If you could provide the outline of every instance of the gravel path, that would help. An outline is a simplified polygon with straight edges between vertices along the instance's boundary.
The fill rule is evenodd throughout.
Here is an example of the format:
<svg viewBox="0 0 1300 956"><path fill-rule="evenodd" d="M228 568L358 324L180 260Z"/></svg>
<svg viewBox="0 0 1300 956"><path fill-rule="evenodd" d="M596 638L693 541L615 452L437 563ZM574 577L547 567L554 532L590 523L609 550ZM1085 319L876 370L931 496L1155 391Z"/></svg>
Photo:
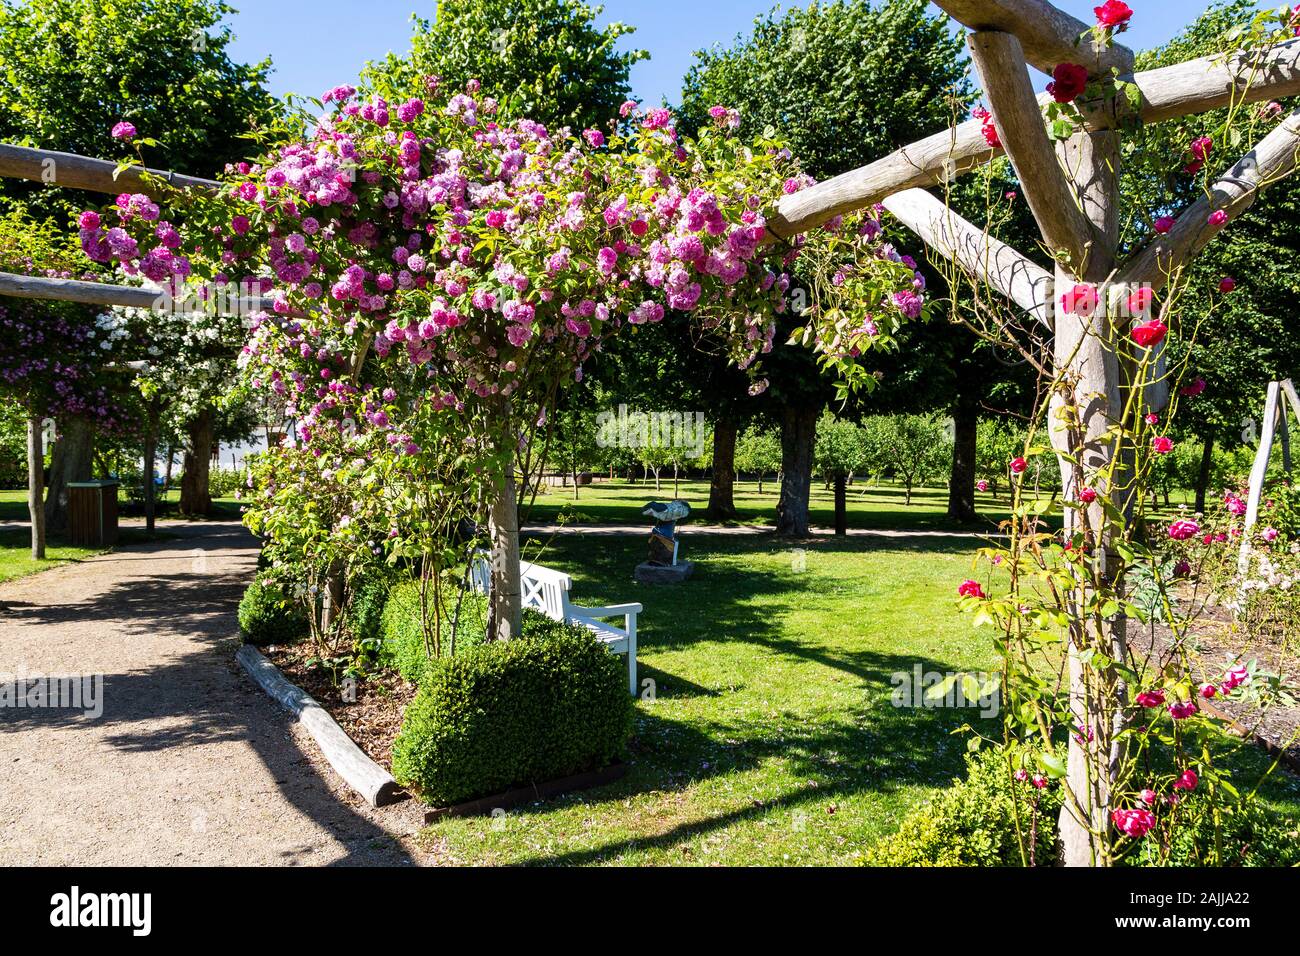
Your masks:
<svg viewBox="0 0 1300 956"><path fill-rule="evenodd" d="M118 551L0 586L0 685L33 672L103 676L103 715L95 719L72 709L0 706L0 864L240 865L257 864L403 865L419 861L413 838L421 820L413 802L374 811L338 781L307 735L235 666L236 605L255 564L255 541L237 522L159 523L178 538Z"/></svg>

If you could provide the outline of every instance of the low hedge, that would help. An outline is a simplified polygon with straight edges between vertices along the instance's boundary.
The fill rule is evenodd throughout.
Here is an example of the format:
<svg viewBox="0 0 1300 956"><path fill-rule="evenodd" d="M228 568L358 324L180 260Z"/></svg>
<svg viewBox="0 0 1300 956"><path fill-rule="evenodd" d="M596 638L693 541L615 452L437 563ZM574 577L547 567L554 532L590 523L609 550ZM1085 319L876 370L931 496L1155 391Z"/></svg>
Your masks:
<svg viewBox="0 0 1300 956"><path fill-rule="evenodd" d="M391 587L387 592L377 629L382 642L379 652L380 663L396 668L406 680L417 682L428 662L423 628L421 622L418 582L406 581ZM462 598L456 629L456 651L482 644L486 628L487 604L485 596L473 591L467 591ZM441 636L444 654L449 653L453 628L450 613L456 608L453 598L448 616L442 621ZM364 632L357 632L363 637L368 635Z"/></svg>
<svg viewBox="0 0 1300 956"><path fill-rule="evenodd" d="M1035 855L1036 865L1053 865L1056 861L1056 823L1062 800L1062 785L1054 781L1042 790L1011 780L1004 750L988 749L967 757L968 774L966 780L954 780L950 788L906 815L895 833L880 840L866 852L865 863L872 866L1022 866L1015 821L1017 803L1023 832L1028 835L1032 795L1038 795L1038 836ZM1016 766L1025 765L1032 774L1036 769L1024 751L1018 750L1012 755Z"/></svg>
<svg viewBox="0 0 1300 956"><path fill-rule="evenodd" d="M929 802L908 813L895 833L880 840L867 851L863 862L875 866L1022 866L1013 808L1018 803L1023 831L1028 834L1030 798L1039 795L1035 864L1053 866L1059 857L1056 845L1057 820L1063 801L1063 785L1054 779L1042 791L1010 778L1005 750L991 749L967 757L968 775ZM1270 815L1254 803L1220 800L1217 833L1210 801L1199 793L1184 799L1167 858L1152 836L1138 842L1118 862L1122 865L1206 866L1292 866L1300 863L1300 842L1296 821ZM1012 753L1014 765L1035 768L1022 749Z"/></svg>
<svg viewBox="0 0 1300 956"><path fill-rule="evenodd" d="M394 778L432 805L448 805L605 766L622 753L632 731L633 703L627 692L624 663L584 629L529 615L534 627L518 640L483 644L428 663L423 672L417 696L408 707L391 755Z"/></svg>
<svg viewBox="0 0 1300 956"><path fill-rule="evenodd" d="M300 609L286 600L285 596L275 584L258 575L247 588L241 600L238 610L238 621L247 643L262 646L272 644L289 643L307 635L309 627Z"/></svg>

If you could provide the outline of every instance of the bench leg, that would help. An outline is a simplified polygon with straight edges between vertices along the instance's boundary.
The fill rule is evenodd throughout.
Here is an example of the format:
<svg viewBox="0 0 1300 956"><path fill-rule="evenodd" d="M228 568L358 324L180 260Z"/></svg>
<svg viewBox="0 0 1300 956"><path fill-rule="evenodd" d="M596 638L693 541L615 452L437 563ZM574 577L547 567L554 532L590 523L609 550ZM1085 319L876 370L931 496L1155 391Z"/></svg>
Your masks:
<svg viewBox="0 0 1300 956"><path fill-rule="evenodd" d="M637 660L636 621L634 616L628 616L626 620L626 627L628 635L627 647L629 683L629 692L634 697L638 696L637 673Z"/></svg>

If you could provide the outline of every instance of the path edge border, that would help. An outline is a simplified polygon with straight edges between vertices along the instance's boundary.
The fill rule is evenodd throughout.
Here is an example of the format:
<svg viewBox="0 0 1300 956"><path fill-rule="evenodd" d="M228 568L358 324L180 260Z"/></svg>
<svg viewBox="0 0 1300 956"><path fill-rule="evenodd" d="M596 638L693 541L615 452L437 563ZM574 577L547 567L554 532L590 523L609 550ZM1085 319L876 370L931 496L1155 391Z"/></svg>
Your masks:
<svg viewBox="0 0 1300 956"><path fill-rule="evenodd" d="M310 734L335 772L373 807L379 808L395 803L407 796L390 774L368 756L317 701L300 688L286 679L280 670L253 645L242 642L234 657L250 678L284 709L291 713Z"/></svg>

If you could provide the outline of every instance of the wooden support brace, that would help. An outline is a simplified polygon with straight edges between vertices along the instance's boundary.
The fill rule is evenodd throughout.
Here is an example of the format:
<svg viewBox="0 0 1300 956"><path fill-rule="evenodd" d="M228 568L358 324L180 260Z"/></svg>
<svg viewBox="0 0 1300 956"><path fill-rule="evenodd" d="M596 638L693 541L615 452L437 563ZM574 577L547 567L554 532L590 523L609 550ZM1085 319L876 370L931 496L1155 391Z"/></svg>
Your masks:
<svg viewBox="0 0 1300 956"><path fill-rule="evenodd" d="M169 187L181 189L199 189L214 192L222 185L215 181L166 171L131 167L116 173L117 164L110 161L50 150L43 150L0 143L0 176L28 179L52 186L111 194L138 192L157 198ZM154 178L146 182L145 172Z"/></svg>
<svg viewBox="0 0 1300 956"><path fill-rule="evenodd" d="M1260 441L1250 474L1248 487L1247 508L1244 520L1239 558L1239 573L1243 574L1248 570L1251 551L1250 532L1257 522L1263 487L1267 472L1279 416L1284 413L1280 406L1281 383L1270 382L1267 389L1263 420L1261 426Z"/></svg>
<svg viewBox="0 0 1300 956"><path fill-rule="evenodd" d="M1081 274L1092 237L1092 229L1080 206L1072 185L1058 162L1032 87L1019 41L1012 34L1000 32L977 32L968 39L973 59L985 90L1001 143L1011 161L1048 250L1054 256L1064 252L1066 265L1076 274Z"/></svg>
<svg viewBox="0 0 1300 956"><path fill-rule="evenodd" d="M1202 195L1179 216L1168 233L1155 239L1126 262L1116 278L1116 282L1149 285L1157 291L1184 265L1220 231L1223 225L1210 222L1211 214L1221 210L1229 221L1244 212L1252 203L1261 188L1295 171L1300 147L1300 109L1291 113L1250 151L1211 184L1206 195Z"/></svg>
<svg viewBox="0 0 1300 956"><path fill-rule="evenodd" d="M962 267L977 278L989 284L1050 330L1053 277L1051 273L1031 261L1009 246L988 234L957 214L942 201L921 189L910 189L892 195L883 201L885 208L924 241L926 245Z"/></svg>
<svg viewBox="0 0 1300 956"><path fill-rule="evenodd" d="M97 305L132 307L155 311L173 311L174 303L170 297L158 290L68 279L37 277L0 272L0 296L33 299L66 301ZM262 310L270 311L273 307L273 301L266 297L232 298L219 311L223 314L242 314ZM205 310L197 309L187 310L187 314L200 314Z"/></svg>
<svg viewBox="0 0 1300 956"><path fill-rule="evenodd" d="M1107 74L1114 68L1122 74L1132 70L1134 61L1133 51L1117 42L1106 48L1079 37L1091 27L1043 0L935 0L936 4L955 20L974 31L995 31L1013 34L1023 48L1027 63L1050 75L1056 65L1066 62L1084 65L1093 76Z"/></svg>

